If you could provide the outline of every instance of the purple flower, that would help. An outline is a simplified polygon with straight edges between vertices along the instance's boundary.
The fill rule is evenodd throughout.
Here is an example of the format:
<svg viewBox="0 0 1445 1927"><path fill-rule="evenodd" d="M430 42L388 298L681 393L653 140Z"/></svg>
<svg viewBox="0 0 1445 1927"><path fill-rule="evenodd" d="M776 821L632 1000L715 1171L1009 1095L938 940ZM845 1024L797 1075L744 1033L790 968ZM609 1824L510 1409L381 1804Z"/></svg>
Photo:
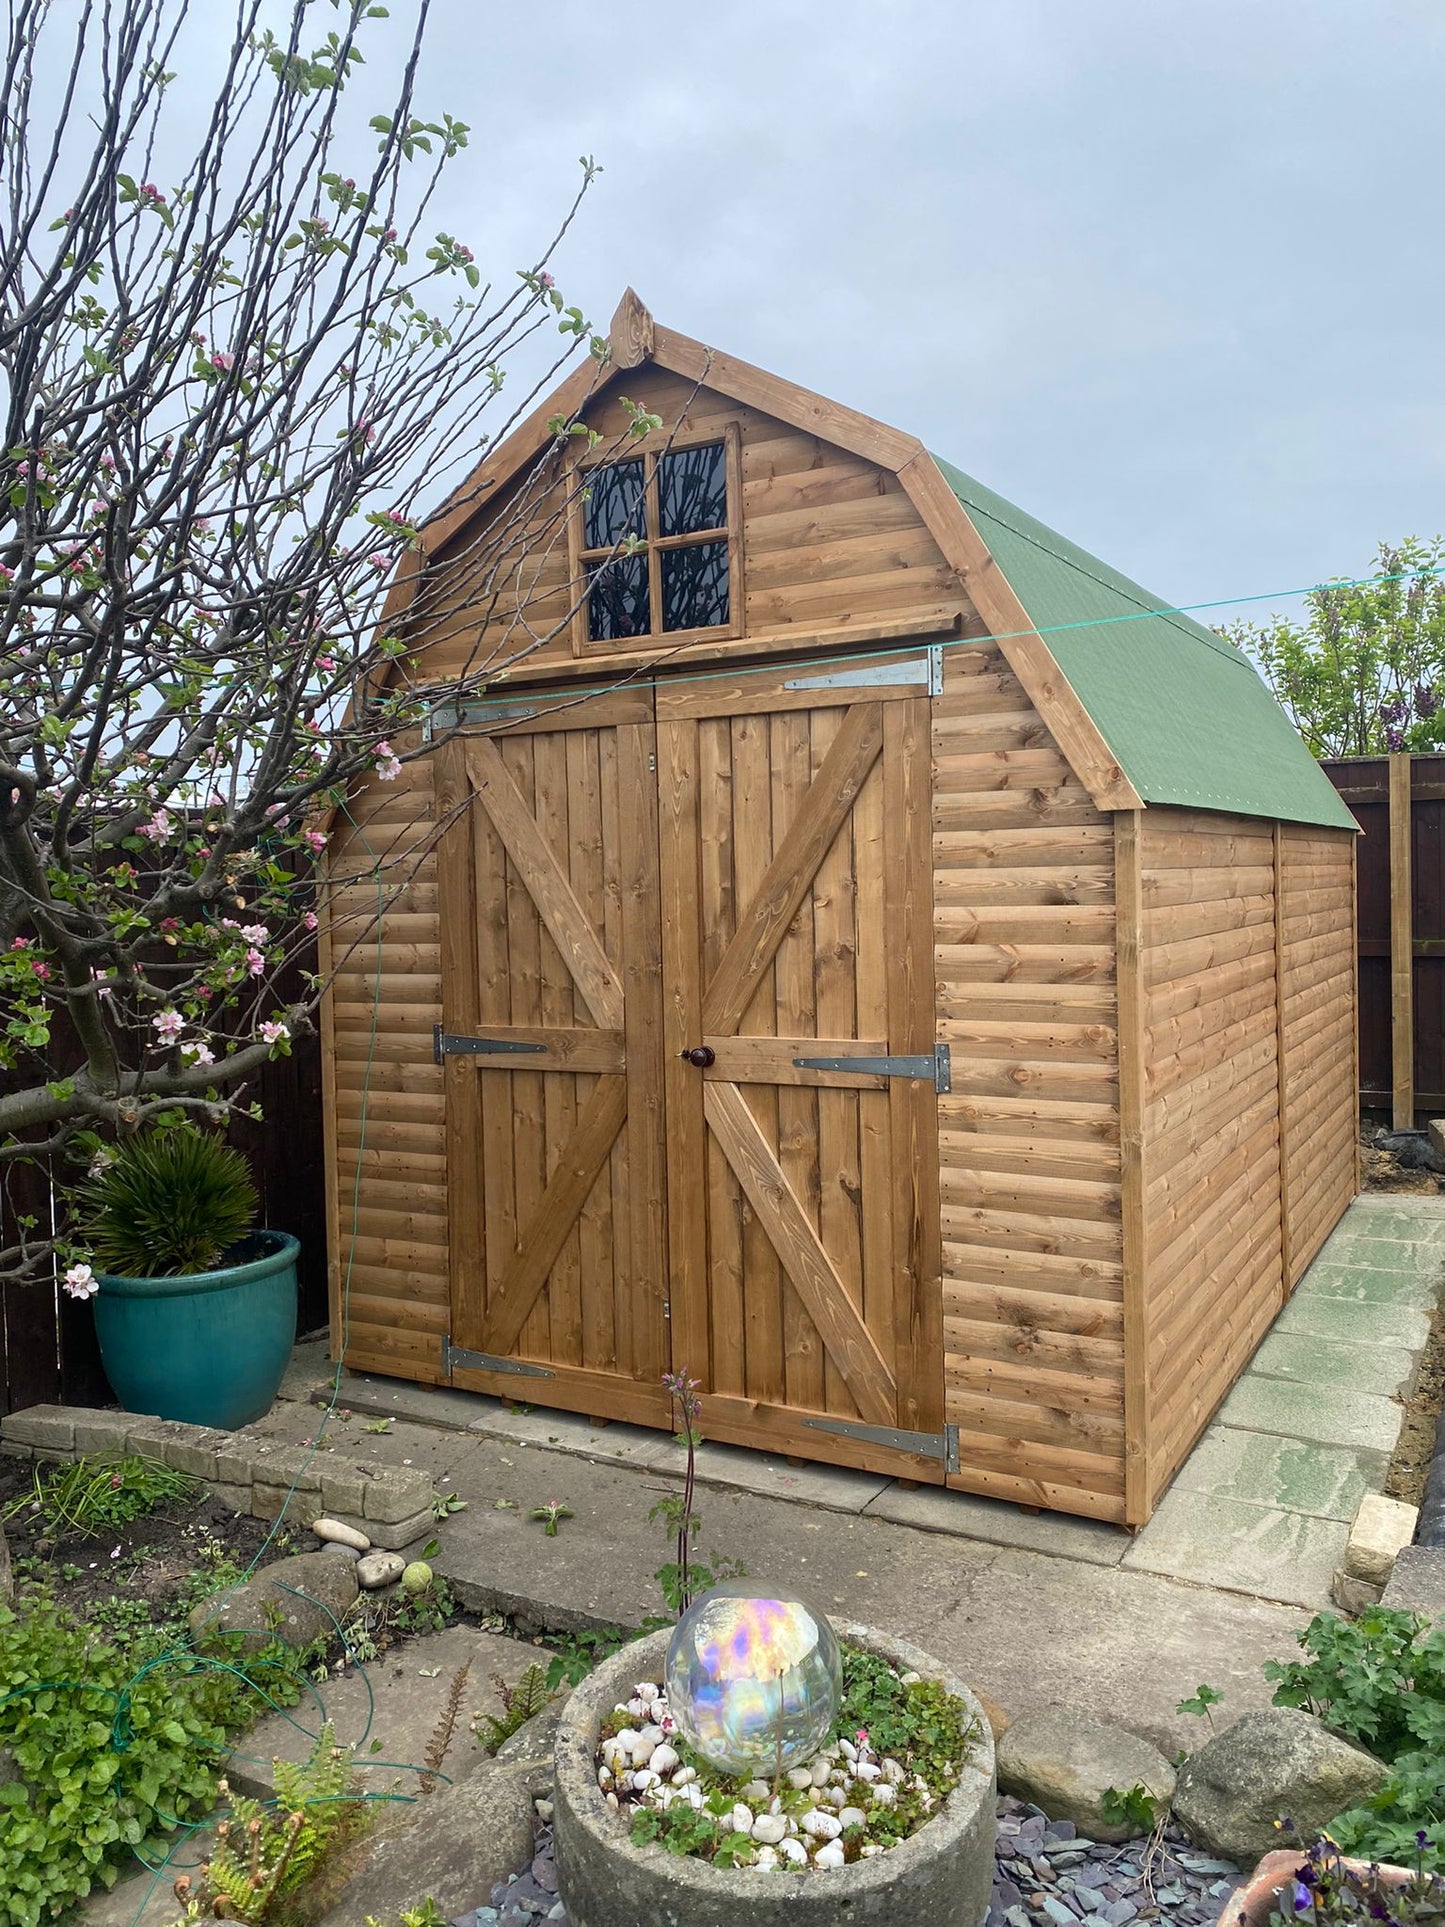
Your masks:
<svg viewBox="0 0 1445 1927"><path fill-rule="evenodd" d="M1423 719L1428 719L1434 715L1439 706L1439 698L1431 684L1416 684L1413 693L1413 698L1416 714Z"/></svg>
<svg viewBox="0 0 1445 1927"><path fill-rule="evenodd" d="M1407 713L1407 704L1401 698L1394 698L1382 704L1379 711L1382 721L1388 724L1398 724L1405 720Z"/></svg>
<svg viewBox="0 0 1445 1927"><path fill-rule="evenodd" d="M1395 727L1388 727L1385 733L1387 749L1392 752L1402 751L1405 746L1405 740L1403 732Z"/></svg>

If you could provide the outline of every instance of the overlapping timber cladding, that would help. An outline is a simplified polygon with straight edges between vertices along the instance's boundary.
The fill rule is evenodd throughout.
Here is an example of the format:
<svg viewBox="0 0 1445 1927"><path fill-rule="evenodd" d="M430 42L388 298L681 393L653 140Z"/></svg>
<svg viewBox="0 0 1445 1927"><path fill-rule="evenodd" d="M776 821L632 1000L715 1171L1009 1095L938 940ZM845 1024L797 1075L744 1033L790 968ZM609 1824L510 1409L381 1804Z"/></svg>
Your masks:
<svg viewBox="0 0 1445 1927"><path fill-rule="evenodd" d="M334 826L328 1010L335 1334L354 1367L663 1427L665 1369L699 1379L707 1435L1125 1524L1142 1523L1354 1191L1353 821L1240 654L900 433L662 328L629 294L613 324L611 361L577 376L486 461L434 522L391 610L419 680L486 679L398 782L365 788ZM378 914L375 856L405 852L409 885Z"/></svg>

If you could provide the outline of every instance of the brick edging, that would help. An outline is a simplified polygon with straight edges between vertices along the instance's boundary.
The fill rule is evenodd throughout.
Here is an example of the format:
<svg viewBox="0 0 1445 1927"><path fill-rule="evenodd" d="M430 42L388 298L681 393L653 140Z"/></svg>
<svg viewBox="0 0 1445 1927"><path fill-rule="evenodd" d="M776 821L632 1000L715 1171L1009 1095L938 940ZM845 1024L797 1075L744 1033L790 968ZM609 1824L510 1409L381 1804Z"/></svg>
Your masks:
<svg viewBox="0 0 1445 1927"><path fill-rule="evenodd" d="M19 1458L71 1461L90 1454L116 1452L148 1455L202 1481L213 1495L240 1513L266 1520L281 1518L307 1526L321 1513L359 1530L377 1547L397 1551L425 1535L432 1523L433 1482L426 1472L299 1446L248 1430L230 1432L123 1412L57 1405L38 1405L0 1419L0 1452Z"/></svg>

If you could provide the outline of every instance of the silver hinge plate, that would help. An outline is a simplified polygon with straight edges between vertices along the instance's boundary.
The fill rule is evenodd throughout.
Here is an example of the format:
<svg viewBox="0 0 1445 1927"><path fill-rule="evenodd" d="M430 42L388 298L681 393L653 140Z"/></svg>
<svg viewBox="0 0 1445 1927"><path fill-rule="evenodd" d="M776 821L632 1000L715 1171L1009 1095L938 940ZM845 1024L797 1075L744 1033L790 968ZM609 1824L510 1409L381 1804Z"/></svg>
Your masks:
<svg viewBox="0 0 1445 1927"><path fill-rule="evenodd" d="M958 1427L947 1424L940 1433L928 1433L831 1418L808 1418L803 1422L810 1428L916 1455L941 1460L947 1473L956 1473L959 1469Z"/></svg>
<svg viewBox="0 0 1445 1927"><path fill-rule="evenodd" d="M521 1376L551 1378L557 1376L553 1370L526 1361L491 1355L453 1345L448 1338L443 1343L443 1369L449 1375L456 1369L489 1371Z"/></svg>
<svg viewBox="0 0 1445 1927"><path fill-rule="evenodd" d="M784 682L785 689L795 691L922 685L929 696L941 695L943 685L943 645L930 645L918 656L794 678Z"/></svg>
<svg viewBox="0 0 1445 1927"><path fill-rule="evenodd" d="M440 1063L449 1055L526 1054L545 1054L547 1045L535 1042L477 1037L448 1033L439 1025L435 1025L433 1034L435 1062Z"/></svg>
<svg viewBox="0 0 1445 1927"><path fill-rule="evenodd" d="M797 1057L792 1060L794 1067L816 1071L926 1079L942 1094L951 1091L950 1046L940 1043L933 1052L923 1055Z"/></svg>

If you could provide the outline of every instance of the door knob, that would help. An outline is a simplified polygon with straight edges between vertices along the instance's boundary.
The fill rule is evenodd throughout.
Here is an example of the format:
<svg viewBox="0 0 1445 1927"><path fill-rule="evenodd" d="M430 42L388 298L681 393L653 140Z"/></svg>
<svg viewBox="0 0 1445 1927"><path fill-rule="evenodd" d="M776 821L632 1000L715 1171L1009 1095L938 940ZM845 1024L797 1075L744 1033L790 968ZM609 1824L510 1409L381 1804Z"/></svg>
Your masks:
<svg viewBox="0 0 1445 1927"><path fill-rule="evenodd" d="M684 1050L681 1054L690 1064L701 1069L710 1068L715 1062L715 1051L709 1046L703 1044Z"/></svg>

